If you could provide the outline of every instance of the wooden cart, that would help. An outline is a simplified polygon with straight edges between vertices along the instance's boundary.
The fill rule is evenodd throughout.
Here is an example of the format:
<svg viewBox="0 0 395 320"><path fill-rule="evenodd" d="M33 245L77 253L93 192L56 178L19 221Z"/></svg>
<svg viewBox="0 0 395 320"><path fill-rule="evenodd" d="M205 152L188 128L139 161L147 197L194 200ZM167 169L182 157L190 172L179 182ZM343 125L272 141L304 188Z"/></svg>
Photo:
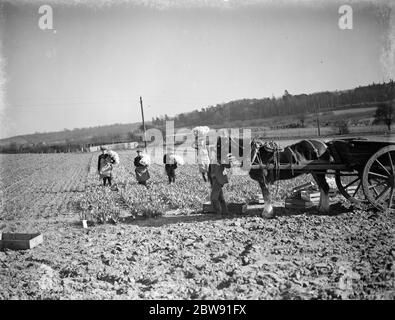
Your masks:
<svg viewBox="0 0 395 320"><path fill-rule="evenodd" d="M305 173L311 172L318 173L333 174L339 191L344 197L355 204L370 203L379 210L395 212L395 141L382 142L378 141L373 141L360 138L354 138L352 139L345 139L333 140L327 143L334 161L329 164L326 162L315 160L300 164L280 164L279 170L287 169ZM263 167L269 168L275 167L271 164ZM252 168L262 167L258 165L253 165Z"/></svg>

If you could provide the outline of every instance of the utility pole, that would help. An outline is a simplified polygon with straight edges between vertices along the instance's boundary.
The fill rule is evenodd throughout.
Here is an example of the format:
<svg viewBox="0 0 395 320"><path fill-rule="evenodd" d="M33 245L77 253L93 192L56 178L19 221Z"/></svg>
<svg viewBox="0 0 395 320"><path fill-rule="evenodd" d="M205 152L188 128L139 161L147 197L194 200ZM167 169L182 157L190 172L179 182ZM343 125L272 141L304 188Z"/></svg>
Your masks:
<svg viewBox="0 0 395 320"><path fill-rule="evenodd" d="M140 101L141 111L142 117L143 129L144 135L145 151L147 147L146 136L146 129L145 125L144 116L143 105L142 98L140 95Z"/></svg>

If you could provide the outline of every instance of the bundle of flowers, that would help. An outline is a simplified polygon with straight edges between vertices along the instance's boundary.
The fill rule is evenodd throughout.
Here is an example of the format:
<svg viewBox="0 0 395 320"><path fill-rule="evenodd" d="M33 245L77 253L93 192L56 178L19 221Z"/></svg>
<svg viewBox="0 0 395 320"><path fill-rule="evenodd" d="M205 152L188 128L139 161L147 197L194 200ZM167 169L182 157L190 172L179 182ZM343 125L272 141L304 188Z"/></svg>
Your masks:
<svg viewBox="0 0 395 320"><path fill-rule="evenodd" d="M236 166L241 166L241 162L233 155L230 152L227 156L228 159L232 166L238 167Z"/></svg>
<svg viewBox="0 0 395 320"><path fill-rule="evenodd" d="M227 129L222 128L224 129L220 129L217 131L217 135L220 137L223 137L228 138L229 136L229 130Z"/></svg>
<svg viewBox="0 0 395 320"><path fill-rule="evenodd" d="M208 155L208 150L204 148L203 148L199 150L198 157L198 163L207 163L207 165L210 161L209 154Z"/></svg>
<svg viewBox="0 0 395 320"><path fill-rule="evenodd" d="M151 164L151 159L149 155L147 154L143 154L141 160L140 159L140 164L148 166Z"/></svg>
<svg viewBox="0 0 395 320"><path fill-rule="evenodd" d="M116 151L111 150L107 152L109 153L108 154L114 159L115 163L115 164L119 164L120 162L120 158L118 154L119 153L114 152Z"/></svg>
<svg viewBox="0 0 395 320"><path fill-rule="evenodd" d="M170 154L170 160L174 160L178 165L183 165L185 164L184 160L181 156L172 154L171 156Z"/></svg>
<svg viewBox="0 0 395 320"><path fill-rule="evenodd" d="M198 126L194 128L193 127L192 131L195 136L203 136L208 134L210 130L210 128L206 126Z"/></svg>

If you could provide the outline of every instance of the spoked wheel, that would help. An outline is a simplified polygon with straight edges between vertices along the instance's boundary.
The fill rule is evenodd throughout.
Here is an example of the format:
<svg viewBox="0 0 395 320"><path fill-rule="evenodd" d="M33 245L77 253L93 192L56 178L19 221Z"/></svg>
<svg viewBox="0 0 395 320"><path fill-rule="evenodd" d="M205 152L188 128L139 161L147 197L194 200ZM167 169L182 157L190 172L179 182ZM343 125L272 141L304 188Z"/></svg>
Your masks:
<svg viewBox="0 0 395 320"><path fill-rule="evenodd" d="M363 172L362 183L364 192L367 198L372 205L382 211L388 210L395 213L395 146L387 146L389 147L382 148L371 157L366 164Z"/></svg>
<svg viewBox="0 0 395 320"><path fill-rule="evenodd" d="M360 205L364 202L367 202L362 188L362 173L356 170L353 171L336 171L335 179L339 192L349 201L354 204Z"/></svg>

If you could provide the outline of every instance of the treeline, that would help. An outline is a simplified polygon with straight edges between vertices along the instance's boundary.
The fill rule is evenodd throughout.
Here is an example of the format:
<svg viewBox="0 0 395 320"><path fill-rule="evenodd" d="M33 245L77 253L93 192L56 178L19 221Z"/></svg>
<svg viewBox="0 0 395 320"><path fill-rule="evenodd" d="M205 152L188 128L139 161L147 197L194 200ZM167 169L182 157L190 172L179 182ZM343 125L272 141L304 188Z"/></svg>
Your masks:
<svg viewBox="0 0 395 320"><path fill-rule="evenodd" d="M142 140L142 136L138 130L124 134L119 133L103 135L98 135L88 138L80 139L76 138L72 139L67 139L64 142L52 143L41 142L37 143L20 143L12 142L0 146L0 153L56 153L79 152L89 152L89 148L93 146L121 143L135 141L137 142Z"/></svg>
<svg viewBox="0 0 395 320"><path fill-rule="evenodd" d="M252 120L281 116L298 115L303 118L303 114L315 113L319 110L324 111L357 106L360 106L366 103L375 103L387 101L393 99L395 87L393 80L389 82L380 84L373 84L366 86L361 86L351 90L330 92L329 91L310 94L305 94L293 95L286 90L281 97L275 97L259 99L244 99L214 106L210 106L186 113L179 114L172 118L165 116L157 117L152 119L152 124L159 127L164 125L166 120L174 120L176 127L189 127L199 125L219 125L228 122Z"/></svg>
<svg viewBox="0 0 395 320"><path fill-rule="evenodd" d="M48 145L44 143L34 144L18 144L13 142L8 145L0 146L0 153L55 153L78 152L88 152L89 150L86 145L78 144L67 144L69 145L60 144Z"/></svg>
<svg viewBox="0 0 395 320"><path fill-rule="evenodd" d="M113 125L69 130L67 129L59 132L43 133L38 133L30 135L25 135L3 140L0 146L0 153L45 153L68 152L82 152L89 151L89 147L94 146L109 144L121 143L135 141L142 141L142 135L138 124L115 124Z"/></svg>
<svg viewBox="0 0 395 320"><path fill-rule="evenodd" d="M28 134L0 140L0 144L7 144L15 141L19 143L21 142L31 144L38 144L43 142L47 144L70 143L76 142L84 144L93 144L100 143L104 139L109 142L114 141L132 139L136 137L135 132L141 123L133 123L131 124L116 124L83 128L65 129L63 131Z"/></svg>
<svg viewBox="0 0 395 320"><path fill-rule="evenodd" d="M152 118L151 123L146 123L146 129L153 128L158 128L164 133L166 120L174 120L176 128L206 125L218 128L230 124L240 126L261 126L266 118L278 117L276 121L270 125L271 129L304 127L308 119L307 115L316 113L319 109L320 113L340 109L356 108L368 105L376 105L394 99L395 85L392 80L387 83L366 85L351 90L293 95L286 90L281 97L275 97L259 99L244 99L202 108L191 112L182 113L170 118L167 114ZM76 152L85 151L92 146L137 141L142 142L143 129L140 123L117 124L69 130L65 129L59 132L39 133L24 135L6 139L0 140L0 153L63 152ZM295 121L291 123L287 119L290 115Z"/></svg>

